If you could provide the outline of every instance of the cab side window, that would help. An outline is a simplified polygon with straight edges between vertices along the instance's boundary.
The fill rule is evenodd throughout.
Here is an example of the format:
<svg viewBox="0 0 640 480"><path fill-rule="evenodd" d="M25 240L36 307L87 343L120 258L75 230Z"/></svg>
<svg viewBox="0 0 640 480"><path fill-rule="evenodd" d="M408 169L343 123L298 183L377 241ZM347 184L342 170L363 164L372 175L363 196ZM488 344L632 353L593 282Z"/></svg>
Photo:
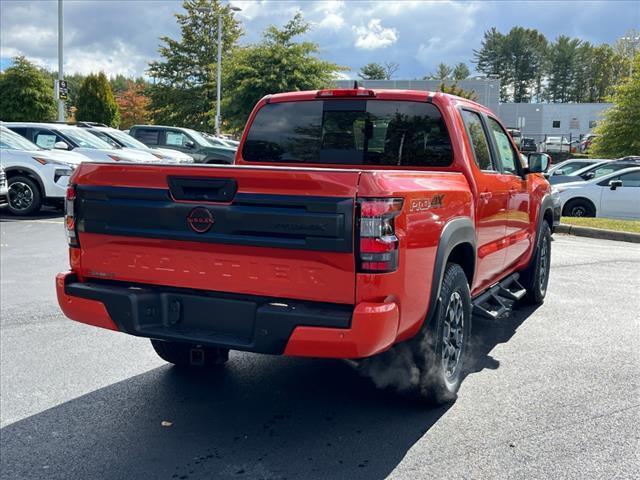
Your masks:
<svg viewBox="0 0 640 480"><path fill-rule="evenodd" d="M166 131L166 139L165 141L166 145L171 146L183 147L191 140L188 136L181 132L173 131Z"/></svg>
<svg viewBox="0 0 640 480"><path fill-rule="evenodd" d="M502 167L502 171L509 174L518 175L519 171L517 164L519 160L516 152L512 146L507 133L503 129L498 122L491 118L488 118L488 125L496 147L497 159L500 163Z"/></svg>
<svg viewBox="0 0 640 480"><path fill-rule="evenodd" d="M143 128L137 128L134 133L134 137L146 145L159 145L159 130L155 129Z"/></svg>
<svg viewBox="0 0 640 480"><path fill-rule="evenodd" d="M480 116L475 112L466 110L462 110L462 116L473 150L475 162L481 170L488 171L495 171L491 158L488 142L485 133Z"/></svg>

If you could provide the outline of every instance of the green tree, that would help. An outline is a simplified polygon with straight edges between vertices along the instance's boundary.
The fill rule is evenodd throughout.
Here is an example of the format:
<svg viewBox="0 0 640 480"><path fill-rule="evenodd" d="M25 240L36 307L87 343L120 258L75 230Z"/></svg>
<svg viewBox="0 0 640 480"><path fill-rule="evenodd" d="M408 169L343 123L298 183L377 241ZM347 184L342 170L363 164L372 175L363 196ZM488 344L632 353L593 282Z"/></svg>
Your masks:
<svg viewBox="0 0 640 480"><path fill-rule="evenodd" d="M578 63L579 49L581 45L581 41L577 39L572 39L562 34L550 47L549 81L547 91L547 95L550 101L554 102L566 102L571 101L576 78L576 66Z"/></svg>
<svg viewBox="0 0 640 480"><path fill-rule="evenodd" d="M384 66L380 64L371 62L361 68L358 74L358 76L365 80L383 80L387 78L386 72Z"/></svg>
<svg viewBox="0 0 640 480"><path fill-rule="evenodd" d="M151 62L147 73L154 80L145 93L151 98L150 109L155 122L195 128L200 130L213 131L215 120L216 103L217 41L218 15L222 13L222 36L223 70L227 69L232 63L238 40L242 33L239 23L233 16L229 6L221 4L220 0L184 0L183 5L185 12L175 15L181 31L181 38L176 40L166 36L161 37L162 44L159 50L162 60Z"/></svg>
<svg viewBox="0 0 640 480"><path fill-rule="evenodd" d="M637 54L633 62L633 73L631 77L627 77L616 89L611 99L613 105L605 114L604 119L594 132L598 134L594 141L590 151L590 155L597 158L617 158L628 155L637 155L640 150L640 54Z"/></svg>
<svg viewBox="0 0 640 480"><path fill-rule="evenodd" d="M118 126L120 120L119 109L115 99L108 80L104 72L87 76L80 87L78 93L76 119L79 121L91 121L103 123L113 127Z"/></svg>
<svg viewBox="0 0 640 480"><path fill-rule="evenodd" d="M304 21L301 13L297 13L289 22L280 29L273 26L267 28L260 43L241 48L237 51L234 61L225 78L224 86L224 116L228 126L234 130L242 129L252 109L259 99L268 94L290 91L313 90L330 86L335 78L336 73L346 68L318 59L319 47L316 43L296 40L310 29L310 25Z"/></svg>
<svg viewBox="0 0 640 480"><path fill-rule="evenodd" d="M442 62L438 65L436 73L433 76L434 78L442 81L449 78L451 76L453 69L448 65Z"/></svg>
<svg viewBox="0 0 640 480"><path fill-rule="evenodd" d="M485 32L480 50L474 50L474 61L479 71L487 75L499 77L501 81L501 101L530 102L533 96L538 96L541 89L543 74L545 68L547 49L547 39L535 29L527 29L520 27L515 27L506 35L500 34L495 27Z"/></svg>
<svg viewBox="0 0 640 480"><path fill-rule="evenodd" d="M22 121L43 122L55 120L57 112L53 89L53 83L48 81L46 74L20 55L13 59L13 65L0 74L0 118L5 121Z"/></svg>
<svg viewBox="0 0 640 480"><path fill-rule="evenodd" d="M478 97L474 91L465 90L458 86L455 82L450 85L446 85L444 81L439 85L439 90L444 93L454 95L474 101L478 102Z"/></svg>
<svg viewBox="0 0 640 480"><path fill-rule="evenodd" d="M456 81L463 80L469 77L470 75L470 71L468 67L465 63L461 62L457 64L453 70L453 79Z"/></svg>

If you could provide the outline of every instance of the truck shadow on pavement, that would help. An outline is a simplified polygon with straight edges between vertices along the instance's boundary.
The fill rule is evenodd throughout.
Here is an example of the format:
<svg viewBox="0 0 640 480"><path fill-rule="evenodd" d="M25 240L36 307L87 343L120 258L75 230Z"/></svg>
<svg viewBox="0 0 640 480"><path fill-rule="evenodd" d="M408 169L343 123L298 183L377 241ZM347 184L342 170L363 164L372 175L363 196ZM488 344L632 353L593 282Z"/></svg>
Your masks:
<svg viewBox="0 0 640 480"><path fill-rule="evenodd" d="M166 365L83 396L3 428L1 466L3 478L92 479L175 479L186 480L218 478L284 479L345 478L351 480L384 478L390 474L411 448L452 406L430 407L376 389L347 365L337 361L293 359L235 353L226 369L218 372L190 373ZM474 319L475 342L472 347L471 375L486 368L495 369L500 365L488 355L496 345L509 340L521 324L535 309L517 310L512 316L497 323ZM438 456L438 452L427 447L426 455Z"/></svg>

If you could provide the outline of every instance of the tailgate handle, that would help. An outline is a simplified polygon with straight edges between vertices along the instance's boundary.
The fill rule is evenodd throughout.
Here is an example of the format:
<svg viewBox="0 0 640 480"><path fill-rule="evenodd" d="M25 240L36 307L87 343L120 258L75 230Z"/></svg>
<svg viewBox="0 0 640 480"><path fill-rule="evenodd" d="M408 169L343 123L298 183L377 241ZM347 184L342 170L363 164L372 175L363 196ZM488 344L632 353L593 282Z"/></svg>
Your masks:
<svg viewBox="0 0 640 480"><path fill-rule="evenodd" d="M172 197L176 200L207 202L231 202L236 194L237 188L237 181L233 179L218 178L214 179L190 178L180 177L169 177L168 182Z"/></svg>

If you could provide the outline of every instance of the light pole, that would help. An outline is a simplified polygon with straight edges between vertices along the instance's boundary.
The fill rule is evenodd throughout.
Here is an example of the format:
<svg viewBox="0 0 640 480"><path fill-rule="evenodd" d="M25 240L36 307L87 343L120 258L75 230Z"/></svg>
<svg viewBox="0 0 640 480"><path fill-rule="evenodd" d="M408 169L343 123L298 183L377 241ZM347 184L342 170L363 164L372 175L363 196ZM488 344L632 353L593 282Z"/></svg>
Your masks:
<svg viewBox="0 0 640 480"><path fill-rule="evenodd" d="M627 35L629 36L622 37L621 40L623 40L628 47L624 49L629 51L630 62L629 67L629 77L631 77L633 72L633 65L635 53L636 46L640 40L640 36Z"/></svg>
<svg viewBox="0 0 640 480"><path fill-rule="evenodd" d="M221 114L221 72L222 50L222 39L223 17L226 13L221 12L217 14L217 70L216 93L216 105L215 128L216 135L220 136ZM237 12L241 11L241 8L229 5L229 10L232 11ZM209 11L213 9L211 8L200 8L199 11Z"/></svg>
<svg viewBox="0 0 640 480"><path fill-rule="evenodd" d="M64 100L60 99L60 83L63 79L63 8L62 0L58 0L58 84L56 89L58 105L58 121L63 122L65 121L64 106Z"/></svg>

